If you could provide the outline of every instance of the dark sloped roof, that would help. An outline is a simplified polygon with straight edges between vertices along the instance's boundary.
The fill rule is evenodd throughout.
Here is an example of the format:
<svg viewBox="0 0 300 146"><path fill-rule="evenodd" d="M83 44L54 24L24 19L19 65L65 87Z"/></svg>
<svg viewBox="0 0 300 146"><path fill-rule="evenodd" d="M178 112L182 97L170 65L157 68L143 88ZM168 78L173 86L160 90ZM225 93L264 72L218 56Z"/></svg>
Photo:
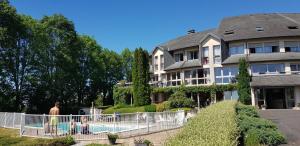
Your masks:
<svg viewBox="0 0 300 146"><path fill-rule="evenodd" d="M253 76L252 79L251 86L263 87L264 86L291 86L300 85L300 74L292 74L290 75L273 75L257 76Z"/></svg>
<svg viewBox="0 0 300 146"><path fill-rule="evenodd" d="M262 38L274 37L291 36L300 36L300 13L270 13L268 14L261 14L245 15L233 17L225 18L220 23L217 33L226 41L230 41L247 39ZM288 26L295 26L299 29L289 29ZM255 27L260 27L264 31L257 31ZM234 34L223 34L227 31L228 32L232 31Z"/></svg>
<svg viewBox="0 0 300 146"><path fill-rule="evenodd" d="M294 60L300 60L300 53L298 52L286 52L284 53L259 53L247 55L245 54L237 55L233 55L229 57L222 62L222 64L234 64L238 63L240 58L247 58L247 61L252 62L260 62L277 61Z"/></svg>
<svg viewBox="0 0 300 146"><path fill-rule="evenodd" d="M201 64L199 60L197 58L196 60L192 60L186 61L177 62L171 65L164 69L165 70L171 70L183 68L196 67L201 66Z"/></svg>
<svg viewBox="0 0 300 146"><path fill-rule="evenodd" d="M161 47L168 50L169 51L171 51L184 48L195 46L198 46L200 42L208 33L212 33L216 35L216 29L211 29L207 30L200 32L193 33L185 35L169 41L165 43L158 45Z"/></svg>

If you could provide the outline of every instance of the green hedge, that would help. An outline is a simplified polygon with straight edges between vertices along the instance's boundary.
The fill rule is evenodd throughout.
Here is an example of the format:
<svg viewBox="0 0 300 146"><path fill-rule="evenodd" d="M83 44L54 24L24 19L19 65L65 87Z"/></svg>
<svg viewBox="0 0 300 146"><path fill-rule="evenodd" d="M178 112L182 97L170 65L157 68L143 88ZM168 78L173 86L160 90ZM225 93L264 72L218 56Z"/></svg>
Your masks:
<svg viewBox="0 0 300 146"><path fill-rule="evenodd" d="M268 120L260 118L257 111L254 107L250 106L242 105L244 104L239 103L236 107L239 128L241 132L241 137L242 143L247 146L260 145L278 145L286 142L285 138L277 128L277 126L272 122Z"/></svg>
<svg viewBox="0 0 300 146"><path fill-rule="evenodd" d="M134 107L134 106L132 107L128 105L117 105L112 107L111 107L104 110L103 113L106 114L112 114L116 112L119 113L130 113L141 112L145 112L145 108L144 106Z"/></svg>
<svg viewBox="0 0 300 146"><path fill-rule="evenodd" d="M167 141L165 145L170 146L180 146L184 145L195 146L203 146L201 145L210 146L234 146L238 144L239 131L237 123L236 116L235 106L236 102L234 101L224 101L215 104L204 109L195 117L188 122L183 128L176 136L171 138Z"/></svg>

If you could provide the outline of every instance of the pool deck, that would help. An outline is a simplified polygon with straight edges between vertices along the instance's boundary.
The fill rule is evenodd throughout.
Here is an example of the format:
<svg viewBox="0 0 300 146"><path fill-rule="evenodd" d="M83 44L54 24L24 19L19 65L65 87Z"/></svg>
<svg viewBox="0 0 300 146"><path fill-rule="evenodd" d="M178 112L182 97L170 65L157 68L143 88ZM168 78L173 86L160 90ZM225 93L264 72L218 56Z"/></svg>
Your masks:
<svg viewBox="0 0 300 146"><path fill-rule="evenodd" d="M168 138L169 138L175 135L180 129L181 128L177 129L176 129L159 132L149 134L138 136L127 138L122 139L118 139L117 142L119 145L126 146L130 146L134 145L134 139L138 139L141 138L149 140L155 145L153 146L162 146ZM78 141L78 143L74 146L81 146L93 143L109 144L108 140L97 140L93 141Z"/></svg>

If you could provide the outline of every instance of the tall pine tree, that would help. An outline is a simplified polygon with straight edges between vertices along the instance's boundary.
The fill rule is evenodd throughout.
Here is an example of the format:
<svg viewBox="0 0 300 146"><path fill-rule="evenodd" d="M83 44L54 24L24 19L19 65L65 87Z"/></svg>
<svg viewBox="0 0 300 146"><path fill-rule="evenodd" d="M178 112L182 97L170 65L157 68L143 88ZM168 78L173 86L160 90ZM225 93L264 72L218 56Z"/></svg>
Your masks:
<svg viewBox="0 0 300 146"><path fill-rule="evenodd" d="M133 88L134 105L136 106L140 106L150 104L151 102L150 95L150 91L149 78L150 80L149 73L149 57L148 52L144 50L141 48L137 48L134 52L134 59L132 68Z"/></svg>
<svg viewBox="0 0 300 146"><path fill-rule="evenodd" d="M240 59L239 64L239 74L237 78L238 82L238 89L239 101L243 103L244 104L251 104L251 91L250 84L251 78L249 74L248 69L249 66L245 59L243 58L244 59Z"/></svg>

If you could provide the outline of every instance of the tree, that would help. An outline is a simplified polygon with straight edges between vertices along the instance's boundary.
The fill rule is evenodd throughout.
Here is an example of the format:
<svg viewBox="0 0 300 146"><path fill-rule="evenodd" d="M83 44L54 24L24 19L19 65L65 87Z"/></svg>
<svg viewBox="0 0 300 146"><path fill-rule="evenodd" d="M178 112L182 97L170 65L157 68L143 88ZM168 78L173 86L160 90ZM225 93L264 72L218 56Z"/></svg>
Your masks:
<svg viewBox="0 0 300 146"><path fill-rule="evenodd" d="M119 60L122 60L121 56L115 52L107 49L104 49L102 55L104 56L102 56L104 60L105 66L105 72L104 70L105 75L104 75L105 77L103 85L104 101L105 104L110 104L111 106L114 102L113 101L113 88L116 83L123 78L122 69L122 62Z"/></svg>
<svg viewBox="0 0 300 146"><path fill-rule="evenodd" d="M149 73L149 57L148 52L144 50L141 48L137 48L134 52L134 59L132 68L133 88L134 105L136 106L140 106L150 104L151 102L150 95L150 91L149 78L150 80Z"/></svg>
<svg viewBox="0 0 300 146"><path fill-rule="evenodd" d="M8 103L13 103L16 111L20 111L23 107L22 101L24 97L24 91L27 91L24 89L26 74L27 76L29 57L29 35L23 22L21 16L17 14L15 8L11 7L8 1L4 0L0 2L0 53L1 79L3 82L1 86L2 90L6 91L2 98L6 98Z"/></svg>
<svg viewBox="0 0 300 146"><path fill-rule="evenodd" d="M240 59L239 62L239 73L237 79L238 83L237 87L238 89L239 101L243 103L244 104L251 104L251 91L250 84L251 78L249 74L248 69L249 66L245 59Z"/></svg>
<svg viewBox="0 0 300 146"><path fill-rule="evenodd" d="M122 63L123 65L122 70L124 77L125 80L129 82L133 81L132 80L132 69L133 55L131 51L127 48L125 48L121 53L122 59Z"/></svg>

